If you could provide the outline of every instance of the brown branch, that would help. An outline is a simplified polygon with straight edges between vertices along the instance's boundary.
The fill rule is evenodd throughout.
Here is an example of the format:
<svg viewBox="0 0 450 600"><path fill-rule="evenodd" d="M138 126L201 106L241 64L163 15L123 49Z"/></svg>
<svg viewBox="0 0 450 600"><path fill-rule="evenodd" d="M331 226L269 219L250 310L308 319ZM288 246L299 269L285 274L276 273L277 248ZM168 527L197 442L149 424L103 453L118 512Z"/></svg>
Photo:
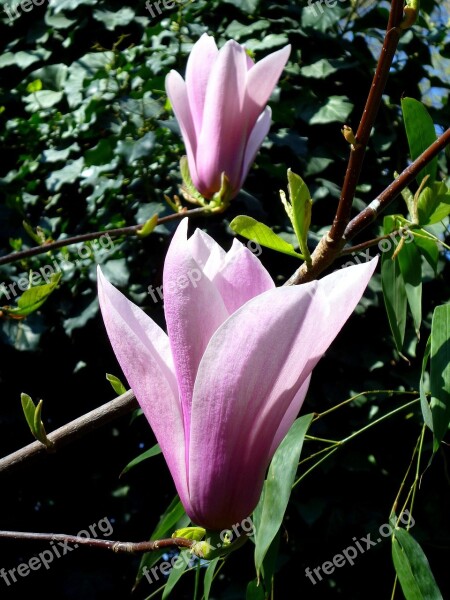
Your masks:
<svg viewBox="0 0 450 600"><path fill-rule="evenodd" d="M343 236L350 218L353 200L365 155L365 151L380 104L398 42L402 31L400 27L402 21L404 0L392 0L389 19L383 45L367 100L355 138L354 143L350 145L351 151L338 206L331 230L321 240L311 256L311 263L304 263L284 285L294 285L317 279L321 272L332 264L343 248L346 242Z"/></svg>
<svg viewBox="0 0 450 600"><path fill-rule="evenodd" d="M345 231L344 240L348 241L355 237L364 228L375 220L378 216L401 192L406 187L411 183L425 166L441 151L450 143L450 127L428 148L397 177L384 191L349 223Z"/></svg>
<svg viewBox="0 0 450 600"><path fill-rule="evenodd" d="M130 390L113 400L101 406L48 434L48 438L53 444L51 450L53 452L65 445L83 436L88 432L93 431L138 407L138 405L133 392ZM35 441L27 446L1 459L0 460L0 472L4 472L19 466L30 458L37 456L41 454L51 452L41 442Z"/></svg>
<svg viewBox="0 0 450 600"><path fill-rule="evenodd" d="M381 103L383 93L388 79L389 73L402 31L400 27L403 14L403 0L392 0L388 25L379 59L370 90L357 132L355 136L355 143L351 145L350 156L335 218L329 234L329 245L339 244L350 218L351 210L356 188L360 175L364 159L366 147Z"/></svg>
<svg viewBox="0 0 450 600"><path fill-rule="evenodd" d="M0 531L0 539L32 540L43 541L63 542L65 547L70 544L75 548L82 546L93 547L111 550L116 553L142 553L154 551L164 548L173 547L178 547L191 548L197 542L183 538L171 538L152 541L138 542L122 542L110 540L104 540L80 536L76 536L61 534L5 531Z"/></svg>
<svg viewBox="0 0 450 600"><path fill-rule="evenodd" d="M0 266L8 264L57 249L63 247L69 246L78 243L90 241L101 237L107 234L111 237L119 237L133 234L144 226L142 224L108 230L94 232L71 237L59 240L46 244L0 257ZM210 212L210 209L202 207L183 211L159 218L157 224L160 224L179 219L185 216L197 216Z"/></svg>

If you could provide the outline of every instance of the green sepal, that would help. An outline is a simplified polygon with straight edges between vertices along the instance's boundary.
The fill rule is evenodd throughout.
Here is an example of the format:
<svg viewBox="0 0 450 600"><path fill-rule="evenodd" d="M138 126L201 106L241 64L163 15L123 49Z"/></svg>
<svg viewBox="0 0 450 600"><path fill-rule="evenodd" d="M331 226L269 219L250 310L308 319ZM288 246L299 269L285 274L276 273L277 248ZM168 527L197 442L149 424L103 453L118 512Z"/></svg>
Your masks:
<svg viewBox="0 0 450 600"><path fill-rule="evenodd" d="M200 558L210 560L227 555L243 546L249 538L244 532L234 541L232 541L232 533L230 529L230 537L223 538L223 532L217 533L218 532L208 533L207 539L203 541L195 542L189 551L193 554Z"/></svg>
<svg viewBox="0 0 450 600"><path fill-rule="evenodd" d="M202 540L205 536L206 532L205 528L194 526L190 527L185 527L177 530L172 534L172 538L182 538L190 540L194 540L198 542Z"/></svg>
<svg viewBox="0 0 450 600"><path fill-rule="evenodd" d="M184 197L191 202L193 202L205 207L206 201L200 193L196 189L191 178L188 163L187 156L182 156L180 160L180 171L184 186L183 193Z"/></svg>

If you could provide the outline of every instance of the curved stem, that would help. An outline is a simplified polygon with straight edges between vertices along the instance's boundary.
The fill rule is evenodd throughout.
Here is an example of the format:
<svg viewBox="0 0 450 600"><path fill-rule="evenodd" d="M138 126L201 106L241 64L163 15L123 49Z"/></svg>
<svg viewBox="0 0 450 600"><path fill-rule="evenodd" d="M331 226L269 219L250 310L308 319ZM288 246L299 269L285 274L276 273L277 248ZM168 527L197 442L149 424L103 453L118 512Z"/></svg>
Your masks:
<svg viewBox="0 0 450 600"><path fill-rule="evenodd" d="M13 253L0 257L0 266L8 264L60 248L83 242L91 241L107 234L111 237L119 237L134 234L143 227L143 224L136 225L108 230L94 232L71 237L60 240L25 250ZM159 218L156 225L180 219L186 216L197 216L211 212L206 208L203 207L186 210L163 217Z"/></svg>
<svg viewBox="0 0 450 600"><path fill-rule="evenodd" d="M352 239L363 229L373 222L384 209L400 194L402 190L412 182L423 168L441 151L450 143L450 127L428 148L397 177L383 192L351 221L346 228L344 235L344 239L346 242Z"/></svg>
<svg viewBox="0 0 450 600"><path fill-rule="evenodd" d="M63 534L24 532L6 531L0 531L0 539L32 540L41 541L63 542L66 547L70 544L76 548L80 546L94 547L104 549L111 550L116 553L144 553L158 550L162 548L175 547L191 548L195 544L195 540L189 540L185 538L171 538L152 541L138 542L124 542L109 540L105 540L80 536L75 536Z"/></svg>

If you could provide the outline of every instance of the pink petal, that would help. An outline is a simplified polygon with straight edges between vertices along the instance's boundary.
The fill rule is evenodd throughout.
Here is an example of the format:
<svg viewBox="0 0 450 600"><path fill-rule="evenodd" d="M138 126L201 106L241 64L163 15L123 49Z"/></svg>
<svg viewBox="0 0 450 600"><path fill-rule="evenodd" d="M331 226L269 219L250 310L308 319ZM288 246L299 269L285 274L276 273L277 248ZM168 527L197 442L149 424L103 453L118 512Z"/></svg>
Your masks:
<svg viewBox="0 0 450 600"><path fill-rule="evenodd" d="M207 234L200 229L196 229L195 233L189 238L188 243L189 250L196 261L201 267L204 273L216 286L225 304L229 315L246 302L255 296L275 287L274 283L270 275L253 253L236 239L233 242L232 247L227 253Z"/></svg>
<svg viewBox="0 0 450 600"><path fill-rule="evenodd" d="M213 282L217 287L222 297L229 314L233 313L249 300L258 295L275 287L275 285L269 273L255 255L247 248L237 240L235 238L231 249L226 255L225 259L213 279Z"/></svg>
<svg viewBox="0 0 450 600"><path fill-rule="evenodd" d="M188 99L195 128L196 136L200 135L207 85L211 70L217 58L219 52L213 37L208 36L205 32L192 48L187 64L186 75L186 82Z"/></svg>
<svg viewBox="0 0 450 600"><path fill-rule="evenodd" d="M280 50L270 54L256 63L254 67L250 69L248 73L247 92L244 110L249 120L250 127L253 127L258 117L264 109L270 96L274 89L285 66L290 54L291 46L288 45Z"/></svg>
<svg viewBox="0 0 450 600"><path fill-rule="evenodd" d="M177 384L167 335L149 317L108 282L98 267L98 285L100 306L108 336L120 366L158 440L183 503L189 509L190 505L185 464L185 439L181 406L179 401Z"/></svg>
<svg viewBox="0 0 450 600"><path fill-rule="evenodd" d="M197 187L198 179L195 158L197 147L197 139L193 120L189 103L186 84L180 74L172 69L166 77L165 83L166 87L166 91L172 105L175 115L180 127L187 154L190 173L193 182Z"/></svg>
<svg viewBox="0 0 450 600"><path fill-rule="evenodd" d="M270 128L272 112L270 107L266 107L259 117L249 137L245 151L242 168L241 177L239 185L239 189L241 188L255 159L257 153L260 147L268 133Z"/></svg>
<svg viewBox="0 0 450 600"><path fill-rule="evenodd" d="M234 187L238 185L246 141L248 136L247 119L242 112L244 102L247 77L247 62L245 49L234 41L228 41L220 51L211 71L206 94L203 117L202 129L198 143L196 159L198 177L201 185L200 190L208 197L220 189L220 182L221 173L225 172Z"/></svg>
<svg viewBox="0 0 450 600"><path fill-rule="evenodd" d="M196 261L189 250L187 236L188 218L181 221L172 240L165 260L163 280L164 300L164 307L167 326L183 408L185 431L189 433L192 396L198 366L211 337L216 330L229 316L217 287L204 275L201 267Z"/></svg>
<svg viewBox="0 0 450 600"><path fill-rule="evenodd" d="M311 371L338 333L356 306L376 266L376 260L369 263L354 266L315 282L291 288L286 287L268 291L248 302L225 322L212 337L198 370L192 406L189 459L189 482L190 496L196 519L212 529L226 527L248 516L257 502L274 443L288 424L285 418L286 410L293 418L293 403L301 404Z"/></svg>

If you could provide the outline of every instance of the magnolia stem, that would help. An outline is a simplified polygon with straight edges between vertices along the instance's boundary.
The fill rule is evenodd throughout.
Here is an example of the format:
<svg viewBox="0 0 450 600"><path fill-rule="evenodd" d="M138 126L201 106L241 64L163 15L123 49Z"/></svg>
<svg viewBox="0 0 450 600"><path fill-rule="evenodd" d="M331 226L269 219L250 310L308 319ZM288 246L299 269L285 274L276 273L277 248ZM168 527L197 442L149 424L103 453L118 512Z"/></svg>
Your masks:
<svg viewBox="0 0 450 600"><path fill-rule="evenodd" d="M189 540L185 538L171 538L152 541L138 542L125 542L97 539L81 536L75 536L63 534L44 533L5 531L0 531L0 538L24 540L50 541L73 545L75 548L79 546L85 546L111 550L116 553L142 553L154 551L164 548L173 547L178 547L191 548L195 544L195 540Z"/></svg>
<svg viewBox="0 0 450 600"><path fill-rule="evenodd" d="M381 103L382 97L389 75L390 68L395 54L402 31L399 26L403 15L403 0L392 0L389 20L382 48L370 90L358 129L355 135L355 143L351 144L350 156L336 214L329 236L331 245L339 243L349 222L353 200L364 160L366 147Z"/></svg>
<svg viewBox="0 0 450 600"><path fill-rule="evenodd" d="M53 442L51 452L81 437L89 431L92 431L129 412L138 407L138 405L133 392L130 390L120 396L48 434L48 439ZM19 466L26 461L31 458L49 451L47 447L39 441L36 441L9 455L0 460L0 473Z"/></svg>
<svg viewBox="0 0 450 600"><path fill-rule="evenodd" d="M339 202L331 230L322 238L311 256L311 263L303 263L300 267L288 281L285 285L295 285L316 279L328 267L333 263L349 238L344 239L344 234L350 219L351 210L356 189L364 160L367 143L378 112L389 73L402 31L400 25L402 21L404 0L392 0L387 28L381 52L366 103L354 141L350 146L350 155Z"/></svg>
<svg viewBox="0 0 450 600"><path fill-rule="evenodd" d="M134 234L143 227L143 223L126 227L83 234L63 239L39 246L0 257L0 266L8 264L57 249L78 243L90 241L101 237L107 234L111 237L119 237ZM156 225L180 219L186 216L196 216L206 214L210 210L203 207L188 210L188 209L159 218Z"/></svg>
<svg viewBox="0 0 450 600"><path fill-rule="evenodd" d="M450 143L450 127L395 179L382 193L351 221L346 228L343 240L347 242L352 239L363 229L373 222L384 209L400 194L403 189L411 183L425 166L441 151Z"/></svg>

